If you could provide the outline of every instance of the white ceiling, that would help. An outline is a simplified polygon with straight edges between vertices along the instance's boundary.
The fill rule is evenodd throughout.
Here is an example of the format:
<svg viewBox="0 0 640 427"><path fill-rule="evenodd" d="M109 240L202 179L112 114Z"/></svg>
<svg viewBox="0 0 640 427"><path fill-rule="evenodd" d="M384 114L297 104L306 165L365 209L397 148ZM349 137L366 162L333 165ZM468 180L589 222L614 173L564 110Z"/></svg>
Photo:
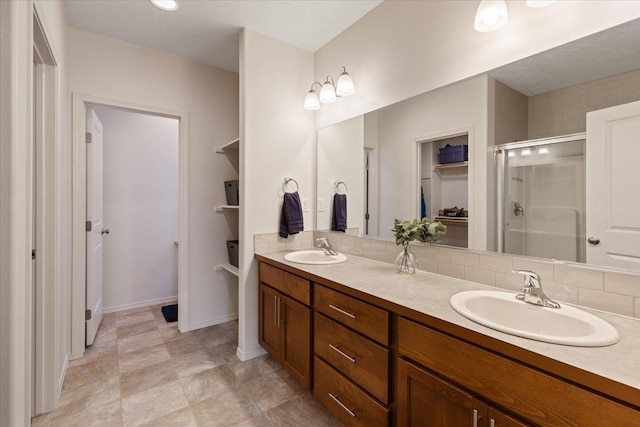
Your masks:
<svg viewBox="0 0 640 427"><path fill-rule="evenodd" d="M487 74L527 96L531 96L566 87L634 70L640 69L640 20L635 20L606 30L493 70Z"/></svg>
<svg viewBox="0 0 640 427"><path fill-rule="evenodd" d="M217 67L238 72L239 33L245 27L313 53L383 1L381 0L239 0L234 1L220 0L178 0L181 6L177 11L169 12L158 9L147 0L64 0L68 24L73 27L182 56Z"/></svg>

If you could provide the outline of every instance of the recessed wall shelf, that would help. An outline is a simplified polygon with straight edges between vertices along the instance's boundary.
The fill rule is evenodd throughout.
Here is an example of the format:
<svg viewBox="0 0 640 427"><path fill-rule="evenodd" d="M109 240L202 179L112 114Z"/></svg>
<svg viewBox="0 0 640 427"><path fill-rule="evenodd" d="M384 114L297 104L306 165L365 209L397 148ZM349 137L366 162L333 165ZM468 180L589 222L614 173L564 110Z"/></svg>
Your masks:
<svg viewBox="0 0 640 427"><path fill-rule="evenodd" d="M237 138L221 146L217 147L216 147L215 151L216 153L225 154L238 154L239 152L239 138Z"/></svg>
<svg viewBox="0 0 640 427"><path fill-rule="evenodd" d="M464 161L466 162L462 162L443 164L438 164L434 165L434 170L437 172L441 172L439 171L444 170L466 168L468 167L468 161Z"/></svg>
<svg viewBox="0 0 640 427"><path fill-rule="evenodd" d="M229 210L239 210L239 206L237 205L219 205L221 206L216 206L215 209L216 212L221 212Z"/></svg>
<svg viewBox="0 0 640 427"><path fill-rule="evenodd" d="M466 217L451 217L437 216L433 218L433 220L438 221L445 223L456 224L467 224L468 222L468 218Z"/></svg>
<svg viewBox="0 0 640 427"><path fill-rule="evenodd" d="M227 271L232 274L236 276L239 276L239 271L238 267L236 267L228 263L222 263L224 264L220 264L217 269L222 269Z"/></svg>

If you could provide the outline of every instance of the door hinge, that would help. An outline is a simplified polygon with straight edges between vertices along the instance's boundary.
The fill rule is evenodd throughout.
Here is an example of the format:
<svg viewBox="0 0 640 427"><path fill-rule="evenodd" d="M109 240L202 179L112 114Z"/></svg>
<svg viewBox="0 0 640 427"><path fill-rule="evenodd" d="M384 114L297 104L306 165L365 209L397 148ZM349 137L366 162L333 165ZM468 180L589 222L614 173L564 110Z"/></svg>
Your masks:
<svg viewBox="0 0 640 427"><path fill-rule="evenodd" d="M92 222L90 221L86 221L86 225L85 227L87 232L93 231L92 230Z"/></svg>
<svg viewBox="0 0 640 427"><path fill-rule="evenodd" d="M87 143L91 143L92 141L92 133L88 132L86 132L86 138L85 136L86 142Z"/></svg>
<svg viewBox="0 0 640 427"><path fill-rule="evenodd" d="M85 311L85 321L91 320L92 318L92 311L88 309L86 310Z"/></svg>
<svg viewBox="0 0 640 427"><path fill-rule="evenodd" d="M36 259L36 250L34 249L32 249L31 254L31 259L34 260Z"/></svg>

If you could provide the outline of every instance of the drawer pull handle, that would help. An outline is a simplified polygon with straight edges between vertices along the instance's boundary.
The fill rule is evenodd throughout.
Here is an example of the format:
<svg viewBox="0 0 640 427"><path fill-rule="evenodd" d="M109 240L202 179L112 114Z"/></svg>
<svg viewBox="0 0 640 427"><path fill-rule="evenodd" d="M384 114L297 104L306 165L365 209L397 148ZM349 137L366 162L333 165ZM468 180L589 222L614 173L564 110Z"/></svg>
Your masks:
<svg viewBox="0 0 640 427"><path fill-rule="evenodd" d="M495 421L496 420L492 419L490 421L490 427L495 427L496 425Z"/></svg>
<svg viewBox="0 0 640 427"><path fill-rule="evenodd" d="M480 417L477 409L474 409L473 412L473 424L472 422L473 427L478 427L478 422Z"/></svg>
<svg viewBox="0 0 640 427"><path fill-rule="evenodd" d="M352 313L350 313L338 307L331 304L329 304L329 307L353 319L356 319L356 315Z"/></svg>
<svg viewBox="0 0 640 427"><path fill-rule="evenodd" d="M331 344L329 344L329 348L330 347L335 351L353 363L356 363L356 361L355 357L350 356L337 347Z"/></svg>
<svg viewBox="0 0 640 427"><path fill-rule="evenodd" d="M339 395L333 395L332 393L328 393L331 398L337 403L346 411L353 417L356 417L355 410L356 409L352 410L350 409L338 399Z"/></svg>

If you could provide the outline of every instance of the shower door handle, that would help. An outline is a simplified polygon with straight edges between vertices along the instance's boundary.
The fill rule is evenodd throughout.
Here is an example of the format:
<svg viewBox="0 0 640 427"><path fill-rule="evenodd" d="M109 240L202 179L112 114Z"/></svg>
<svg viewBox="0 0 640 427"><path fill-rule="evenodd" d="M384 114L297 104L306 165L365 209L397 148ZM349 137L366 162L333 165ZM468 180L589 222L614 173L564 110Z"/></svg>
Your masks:
<svg viewBox="0 0 640 427"><path fill-rule="evenodd" d="M598 245L600 243L600 239L597 237L589 237L587 240L589 244L596 245Z"/></svg>
<svg viewBox="0 0 640 427"><path fill-rule="evenodd" d="M513 209L515 216L524 216L524 209L520 204L519 202L514 202L514 209Z"/></svg>

